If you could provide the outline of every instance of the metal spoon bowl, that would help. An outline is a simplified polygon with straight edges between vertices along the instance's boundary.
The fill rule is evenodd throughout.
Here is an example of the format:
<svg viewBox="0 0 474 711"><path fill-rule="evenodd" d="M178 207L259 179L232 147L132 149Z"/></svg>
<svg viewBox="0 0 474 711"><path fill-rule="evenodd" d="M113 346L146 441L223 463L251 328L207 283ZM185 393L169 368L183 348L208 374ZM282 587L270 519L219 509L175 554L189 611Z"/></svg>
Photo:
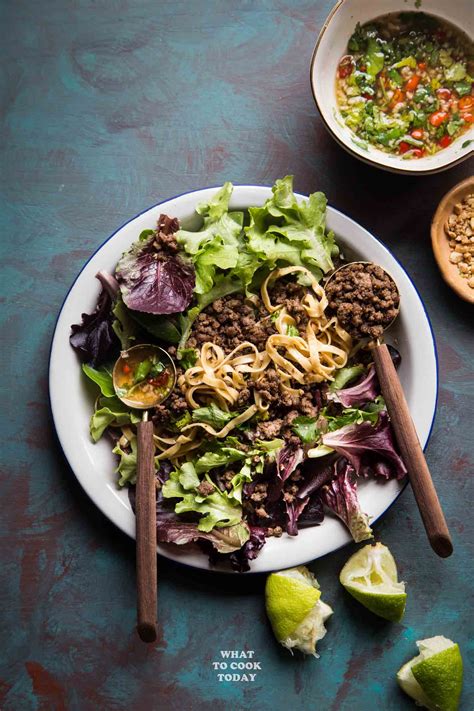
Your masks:
<svg viewBox="0 0 474 711"><path fill-rule="evenodd" d="M345 271L349 271L352 266L359 264L376 266L381 269L390 279L397 291L398 297L398 307L394 316L390 322L386 325L381 325L384 331L391 327L394 322L399 315L401 299L399 290L395 280L391 274L384 268L372 262L361 260L357 260L344 264L336 269L328 278L324 286L326 291L328 286L332 280L333 282L335 275ZM350 333L350 330L344 326L349 333Z"/></svg>
<svg viewBox="0 0 474 711"><path fill-rule="evenodd" d="M175 363L169 354L161 347L151 344L140 344L123 351L114 366L112 375L114 388L117 396L120 400L130 408L144 410L155 407L165 401L175 387L177 376ZM172 384L165 393L156 392L156 397L150 401L145 402L140 402L135 399L127 397L123 392L120 382L123 372L124 366L130 362L141 362L154 355L163 363L163 365L171 370L172 376Z"/></svg>

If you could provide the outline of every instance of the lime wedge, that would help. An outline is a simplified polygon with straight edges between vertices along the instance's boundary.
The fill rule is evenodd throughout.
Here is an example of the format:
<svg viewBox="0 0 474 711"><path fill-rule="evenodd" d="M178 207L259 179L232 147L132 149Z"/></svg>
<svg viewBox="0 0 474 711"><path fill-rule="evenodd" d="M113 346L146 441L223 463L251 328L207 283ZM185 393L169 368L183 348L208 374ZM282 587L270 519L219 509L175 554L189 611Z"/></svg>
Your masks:
<svg viewBox="0 0 474 711"><path fill-rule="evenodd" d="M388 548L379 542L374 545L366 545L354 554L345 564L340 574L340 582L350 594L373 613L385 619L392 621L400 621L404 614L407 596L405 590L405 583L397 581L397 570L395 562Z"/></svg>
<svg viewBox="0 0 474 711"><path fill-rule="evenodd" d="M437 636L417 642L420 654L402 666L397 675L397 680L401 688L418 703L432 711L457 711L462 688L463 674L463 666L461 654L457 644L442 636Z"/></svg>
<svg viewBox="0 0 474 711"><path fill-rule="evenodd" d="M332 609L319 599L321 595L317 581L311 572L304 565L295 568L273 573L268 576L265 589L266 609L275 636L280 643L289 649L296 648L307 654L316 654L316 642L324 637L326 633L324 622L332 613Z"/></svg>

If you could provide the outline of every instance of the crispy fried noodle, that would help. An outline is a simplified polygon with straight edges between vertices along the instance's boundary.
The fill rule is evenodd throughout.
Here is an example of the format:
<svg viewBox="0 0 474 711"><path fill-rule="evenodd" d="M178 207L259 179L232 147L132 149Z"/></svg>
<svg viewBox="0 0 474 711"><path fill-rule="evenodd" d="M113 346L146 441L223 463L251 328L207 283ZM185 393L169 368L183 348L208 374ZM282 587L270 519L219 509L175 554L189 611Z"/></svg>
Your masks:
<svg viewBox="0 0 474 711"><path fill-rule="evenodd" d="M244 341L227 356L222 348L210 342L204 343L200 350L196 364L179 377L178 384L192 410L215 402L222 410L229 411L237 404L241 391L259 380L269 366L273 366L281 379L282 387L293 393L299 393L298 386L334 380L336 371L346 365L352 345L352 338L341 326L336 317L328 317L325 313L328 303L325 291L308 269L302 266L292 266L277 269L270 273L261 287L261 299L269 315L275 319L275 333L268 337L263 351L259 351L254 344ZM178 460L201 445L203 437L210 435L221 438L226 436L235 428L269 407L258 391L254 389L254 403L218 431L207 423L197 422L186 425L177 437L154 437L160 452L158 459ZM285 306L272 304L268 289L273 282L290 274L302 274L308 286L302 302L308 318L304 333L298 332L294 318L287 312Z"/></svg>

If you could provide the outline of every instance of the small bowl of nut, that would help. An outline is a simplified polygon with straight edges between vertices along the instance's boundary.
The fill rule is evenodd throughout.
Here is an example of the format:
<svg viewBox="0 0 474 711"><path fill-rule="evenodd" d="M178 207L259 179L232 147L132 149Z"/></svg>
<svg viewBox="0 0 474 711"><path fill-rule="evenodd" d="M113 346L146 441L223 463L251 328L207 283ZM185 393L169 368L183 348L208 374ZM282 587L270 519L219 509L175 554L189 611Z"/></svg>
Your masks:
<svg viewBox="0 0 474 711"><path fill-rule="evenodd" d="M441 201L432 220L431 231L432 245L435 257L442 275L447 284L462 298L470 303L474 303L474 175L453 187L444 197Z"/></svg>

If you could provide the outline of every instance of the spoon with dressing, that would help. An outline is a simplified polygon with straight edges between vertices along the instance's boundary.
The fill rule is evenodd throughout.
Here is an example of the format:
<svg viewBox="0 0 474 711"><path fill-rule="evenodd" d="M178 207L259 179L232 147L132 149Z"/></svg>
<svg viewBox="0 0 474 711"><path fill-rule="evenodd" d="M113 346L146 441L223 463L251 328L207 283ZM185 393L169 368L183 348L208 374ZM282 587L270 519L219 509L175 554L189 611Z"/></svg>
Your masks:
<svg viewBox="0 0 474 711"><path fill-rule="evenodd" d="M141 344L122 352L113 369L113 385L118 398L129 407L143 411L143 418L137 425L137 472L136 495L136 564L137 586L137 632L142 640L149 643L155 641L157 636L157 543L156 520L156 490L154 457L155 449L153 437L154 431L153 422L148 419L148 409L161 404L169 395L173 389L176 381L176 370L173 360L165 350L155 345Z"/></svg>
<svg viewBox="0 0 474 711"><path fill-rule="evenodd" d="M400 307L400 295L395 282L388 272L378 266L380 276L384 277L394 298L392 306L388 313L380 313L380 307L373 303L375 307L371 324L361 324L353 325L342 317L341 324L350 334L360 339L366 330L366 338L376 338L369 344L373 357L375 368L399 449L408 472L409 478L431 547L441 557L449 557L454 550L446 521L432 479L406 400L403 390L387 346L380 341L380 337L393 323L398 315ZM374 298L374 276L374 263L358 261L346 264L339 268L331 275L326 283L325 288L330 303L336 312L348 301L345 296L344 281L349 284L354 274L354 268L357 264L357 285L370 279L366 303L370 307L370 293ZM378 322L374 315L378 312L380 316ZM363 309L360 319L364 319ZM335 287L338 281L341 288Z"/></svg>

